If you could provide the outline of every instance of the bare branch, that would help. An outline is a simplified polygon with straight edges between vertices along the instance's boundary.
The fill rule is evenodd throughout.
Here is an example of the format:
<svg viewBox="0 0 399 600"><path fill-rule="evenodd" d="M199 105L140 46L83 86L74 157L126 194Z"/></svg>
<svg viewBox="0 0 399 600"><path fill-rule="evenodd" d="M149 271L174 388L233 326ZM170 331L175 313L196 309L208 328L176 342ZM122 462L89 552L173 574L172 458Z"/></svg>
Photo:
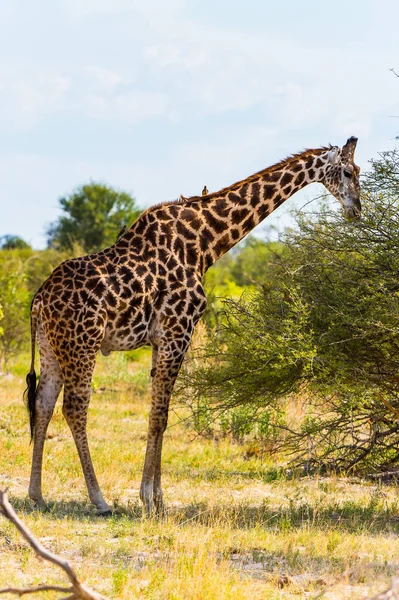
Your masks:
<svg viewBox="0 0 399 600"><path fill-rule="evenodd" d="M392 584L392 587L385 591L377 595L370 599L371 600L399 600L399 579L395 579Z"/></svg>
<svg viewBox="0 0 399 600"><path fill-rule="evenodd" d="M54 585L47 585L43 584L36 587L26 588L20 588L12 587L0 589L0 594L14 594L20 596L27 594L44 591L52 591L69 592L74 591L70 588Z"/></svg>
<svg viewBox="0 0 399 600"><path fill-rule="evenodd" d="M6 491L0 490L0 513L11 522L13 523L27 542L33 548L37 555L61 568L67 575L72 585L70 588L58 586L48 586L44 585L29 589L11 588L0 590L0 593L13 593L20 596L29 593L44 591L58 591L70 593L72 594L63 600L107 600L107 598L92 590L84 584L80 583L74 571L67 561L48 550L36 539L28 528L23 523L16 514L9 502Z"/></svg>

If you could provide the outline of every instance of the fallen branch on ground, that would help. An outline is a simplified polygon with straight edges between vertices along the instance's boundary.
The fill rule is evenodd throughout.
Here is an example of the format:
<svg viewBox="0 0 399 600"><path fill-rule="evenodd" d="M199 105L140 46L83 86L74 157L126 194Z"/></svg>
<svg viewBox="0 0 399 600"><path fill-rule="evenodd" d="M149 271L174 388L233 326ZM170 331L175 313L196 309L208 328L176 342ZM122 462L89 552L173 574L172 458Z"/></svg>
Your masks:
<svg viewBox="0 0 399 600"><path fill-rule="evenodd" d="M36 587L26 588L20 588L12 587L0 589L0 594L14 594L20 597L26 594L47 591L56 591L71 594L61 600L108 600L107 598L92 590L87 586L79 581L69 562L46 549L33 535L18 517L8 501L7 492L0 490L0 513L11 522L12 522L39 557L60 567L67 575L71 583L71 587L66 587L54 585L48 585L44 584Z"/></svg>
<svg viewBox="0 0 399 600"><path fill-rule="evenodd" d="M370 599L371 600L399 600L399 579L395 579L392 584L392 587L378 595Z"/></svg>

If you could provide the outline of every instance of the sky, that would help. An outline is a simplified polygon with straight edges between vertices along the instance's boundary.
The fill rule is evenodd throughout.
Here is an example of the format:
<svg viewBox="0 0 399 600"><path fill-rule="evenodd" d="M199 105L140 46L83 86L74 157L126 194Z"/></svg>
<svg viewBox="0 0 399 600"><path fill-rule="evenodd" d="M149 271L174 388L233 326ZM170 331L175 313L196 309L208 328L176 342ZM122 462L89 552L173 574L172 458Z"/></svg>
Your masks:
<svg viewBox="0 0 399 600"><path fill-rule="evenodd" d="M305 148L316 148L325 144L342 145L351 134L359 138L356 161L365 171L369 159L394 146L399 129L399 80L389 69L399 71L398 0L337 0L330 2L311 0L277 2L266 0L71 0L0 0L0 209L0 236L15 233L39 249L46 246L46 227L60 216L59 199L88 181L100 181L132 194L143 208L159 202L200 193L205 183L210 191L216 191ZM267 223L280 228L289 222L287 212L291 206L304 204L316 192L313 185L268 217Z"/></svg>

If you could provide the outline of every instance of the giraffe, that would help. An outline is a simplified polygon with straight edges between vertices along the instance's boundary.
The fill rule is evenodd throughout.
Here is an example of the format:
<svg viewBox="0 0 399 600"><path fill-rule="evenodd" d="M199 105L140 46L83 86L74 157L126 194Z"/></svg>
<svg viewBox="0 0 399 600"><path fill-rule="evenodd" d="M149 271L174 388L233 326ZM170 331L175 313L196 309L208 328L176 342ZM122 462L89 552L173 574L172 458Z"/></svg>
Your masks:
<svg viewBox="0 0 399 600"><path fill-rule="evenodd" d="M42 460L46 431L62 386L64 390L62 411L75 441L90 499L100 515L111 510L102 495L91 460L86 431L87 413L90 399L92 375L98 350L107 355L112 351L130 350L145 345L152 346L152 391L146 450L140 492L146 513L162 512L161 459L163 435L167 425L170 396L195 326L205 309L207 301L201 279L209 267L295 192L314 182L321 182L339 202L347 219L359 218L361 214L359 176L359 167L353 162L357 138L351 136L343 147L330 146L301 152L217 192L162 203L145 210L127 231L122 231L115 244L97 253L66 261L57 267L36 293L31 306L31 363L26 390L33 450L29 495L38 506L45 506L42 494ZM40 355L40 380L37 387L34 365L36 339Z"/></svg>

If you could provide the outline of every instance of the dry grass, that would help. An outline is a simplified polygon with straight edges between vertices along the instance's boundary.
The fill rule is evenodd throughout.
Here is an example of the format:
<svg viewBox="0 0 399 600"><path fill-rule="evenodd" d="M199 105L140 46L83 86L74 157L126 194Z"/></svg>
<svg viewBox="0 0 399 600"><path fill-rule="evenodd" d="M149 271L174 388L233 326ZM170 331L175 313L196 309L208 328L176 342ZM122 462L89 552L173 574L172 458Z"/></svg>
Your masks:
<svg viewBox="0 0 399 600"><path fill-rule="evenodd" d="M357 480L334 478L287 479L265 458L246 458L246 447L197 438L173 415L165 438L163 480L168 512L162 521L143 519L138 496L149 408L148 387L149 354L141 353L138 362L127 362L121 354L99 360L90 412L90 438L94 463L106 499L115 505L115 513L110 519L98 518L89 504L76 452L59 406L51 424L45 453L44 492L49 505L46 512L36 511L27 498L30 457L27 416L21 400L24 366L18 365L13 378L2 377L0 396L0 487L9 487L10 500L31 530L51 549L66 556L88 584L109 597L123 599L216 600L316 598L359 599L388 587L392 576L399 574L399 520L398 495L395 487L382 487ZM10 524L3 519L0 523L0 586L59 582L59 574L56 569L39 562ZM55 598L49 593L42 598Z"/></svg>

